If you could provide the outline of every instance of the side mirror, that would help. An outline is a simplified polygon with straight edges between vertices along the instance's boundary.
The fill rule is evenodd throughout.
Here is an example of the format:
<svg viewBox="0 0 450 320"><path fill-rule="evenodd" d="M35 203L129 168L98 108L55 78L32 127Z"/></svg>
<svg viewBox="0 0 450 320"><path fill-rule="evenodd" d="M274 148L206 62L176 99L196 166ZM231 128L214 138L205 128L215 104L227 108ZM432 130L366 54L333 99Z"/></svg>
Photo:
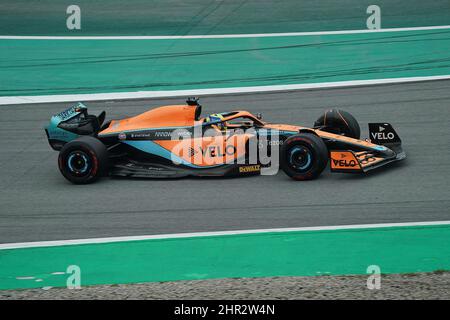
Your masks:
<svg viewBox="0 0 450 320"><path fill-rule="evenodd" d="M186 102L189 106L193 106L197 105L197 106L201 105L199 103L199 98L197 97L188 97L186 101Z"/></svg>

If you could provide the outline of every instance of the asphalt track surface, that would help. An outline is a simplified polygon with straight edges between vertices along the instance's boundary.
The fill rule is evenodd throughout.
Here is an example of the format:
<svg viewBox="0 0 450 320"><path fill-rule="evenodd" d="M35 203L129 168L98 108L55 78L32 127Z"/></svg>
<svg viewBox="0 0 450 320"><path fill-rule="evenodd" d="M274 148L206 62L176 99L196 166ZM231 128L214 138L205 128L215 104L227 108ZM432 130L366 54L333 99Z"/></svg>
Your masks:
<svg viewBox="0 0 450 320"><path fill-rule="evenodd" d="M297 182L290 179L281 171L275 176L257 176L248 178L156 180L106 178L94 184L85 186L72 185L61 176L57 167L57 152L50 150L43 128L51 116L71 104L53 104L0 106L0 128L2 136L0 143L0 243L99 237L268 228L446 220L450 219L449 201L450 127L448 113L450 102L450 81L429 82L350 88L202 97L203 114L238 109L246 109L253 112L262 112L265 120L270 122L309 125L327 108L339 107L352 113L360 121L363 136L367 136L367 122L391 122L401 137L408 157L405 161L367 175L330 174L328 168L317 181ZM101 102L88 103L91 112L98 113L104 109L110 119L135 115L155 106L181 103L183 98Z"/></svg>

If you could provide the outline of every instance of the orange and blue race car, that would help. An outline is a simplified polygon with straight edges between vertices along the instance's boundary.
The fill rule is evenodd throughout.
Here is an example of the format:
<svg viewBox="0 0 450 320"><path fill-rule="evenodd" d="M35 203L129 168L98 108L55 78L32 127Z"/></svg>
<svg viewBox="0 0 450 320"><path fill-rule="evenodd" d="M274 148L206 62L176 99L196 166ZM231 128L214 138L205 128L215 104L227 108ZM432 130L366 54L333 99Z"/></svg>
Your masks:
<svg viewBox="0 0 450 320"><path fill-rule="evenodd" d="M52 117L50 123L45 129L50 146L59 152L58 165L63 177L76 184L91 183L103 176L158 178L176 178L188 176L243 176L257 174L274 174L281 168L287 175L296 180L310 180L318 177L330 162L331 172L362 173L405 158L400 139L390 123L369 123L369 139L360 140L360 126L353 116L347 112L335 109L325 111L311 127L264 122L260 114L255 115L246 111L233 111L201 116L202 108L197 99L189 98L185 104L159 107L129 118L106 121L104 111L98 116L89 114L86 105L79 103Z"/></svg>

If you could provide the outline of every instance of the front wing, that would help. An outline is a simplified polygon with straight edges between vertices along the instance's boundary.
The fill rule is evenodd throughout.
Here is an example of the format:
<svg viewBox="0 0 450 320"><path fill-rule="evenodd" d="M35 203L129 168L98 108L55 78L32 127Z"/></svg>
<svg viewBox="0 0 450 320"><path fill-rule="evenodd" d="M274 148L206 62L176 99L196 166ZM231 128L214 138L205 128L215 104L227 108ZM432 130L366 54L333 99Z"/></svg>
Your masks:
<svg viewBox="0 0 450 320"><path fill-rule="evenodd" d="M332 172L354 173L361 172L367 172L393 162L402 160L407 157L404 151L400 149L396 152L392 150L393 154L389 156L385 156L371 151L364 151L356 152L351 150L337 151L334 150L330 151L330 167Z"/></svg>

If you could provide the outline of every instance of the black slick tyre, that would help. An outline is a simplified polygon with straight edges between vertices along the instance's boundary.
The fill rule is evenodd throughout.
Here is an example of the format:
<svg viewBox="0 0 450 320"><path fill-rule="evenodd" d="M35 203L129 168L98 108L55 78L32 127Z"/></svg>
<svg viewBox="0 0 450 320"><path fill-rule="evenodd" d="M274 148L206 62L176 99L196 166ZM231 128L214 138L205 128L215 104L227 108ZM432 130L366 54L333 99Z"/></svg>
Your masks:
<svg viewBox="0 0 450 320"><path fill-rule="evenodd" d="M328 162L328 150L322 139L313 133L301 133L292 136L285 140L281 148L280 165L283 171L294 180L311 180L317 178L325 168Z"/></svg>
<svg viewBox="0 0 450 320"><path fill-rule="evenodd" d="M90 136L82 136L64 145L59 154L58 161L59 168L62 174L66 179L75 184L86 184L94 182L107 173L108 163L108 158L106 146L99 140Z"/></svg>
<svg viewBox="0 0 450 320"><path fill-rule="evenodd" d="M339 134L352 138L359 139L360 137L360 127L358 121L349 113L345 111L336 109L331 109L326 111L323 115L318 118L314 124L314 128L319 128L323 131Z"/></svg>

